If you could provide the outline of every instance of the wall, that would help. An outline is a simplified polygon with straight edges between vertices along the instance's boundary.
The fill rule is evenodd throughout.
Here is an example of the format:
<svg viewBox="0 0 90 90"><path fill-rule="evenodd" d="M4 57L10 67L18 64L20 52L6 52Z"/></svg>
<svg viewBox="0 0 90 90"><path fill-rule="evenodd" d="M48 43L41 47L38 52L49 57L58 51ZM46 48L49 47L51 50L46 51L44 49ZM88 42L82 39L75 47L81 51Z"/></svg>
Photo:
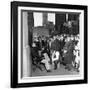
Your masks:
<svg viewBox="0 0 90 90"><path fill-rule="evenodd" d="M10 87L10 1L12 0L1 0L0 3L0 90L11 90L9 89L13 90ZM43 87L27 88L28 89L24 88L21 90L48 90L46 89L55 90L78 90L78 89L81 90L90 90L89 88L90 88L90 82L89 83L89 84L85 85L87 84L79 85L71 85L63 86ZM90 0L45 0L47 1L43 0L32 0L34 2L36 1L37 2L44 2L53 3L57 3L72 4L89 5L89 15L87 16L90 16L90 2L87 2ZM88 34L90 34L90 25L89 24ZM89 46L88 51L90 54L90 48ZM90 69L89 71L88 75L89 74L88 76L90 76ZM90 47L90 42L88 43L89 45ZM90 17L87 19L90 20ZM28 0L26 1L32 1L30 0ZM90 35L88 36L90 39ZM89 58L90 59L90 56L89 54ZM89 66L88 68L90 68L90 65ZM89 60L89 64L90 62L90 60ZM90 79L89 77L89 82L90 80ZM22 1L24 0L20 0Z"/></svg>
<svg viewBox="0 0 90 90"><path fill-rule="evenodd" d="M35 27L33 30L33 36L49 36L49 30L43 27Z"/></svg>

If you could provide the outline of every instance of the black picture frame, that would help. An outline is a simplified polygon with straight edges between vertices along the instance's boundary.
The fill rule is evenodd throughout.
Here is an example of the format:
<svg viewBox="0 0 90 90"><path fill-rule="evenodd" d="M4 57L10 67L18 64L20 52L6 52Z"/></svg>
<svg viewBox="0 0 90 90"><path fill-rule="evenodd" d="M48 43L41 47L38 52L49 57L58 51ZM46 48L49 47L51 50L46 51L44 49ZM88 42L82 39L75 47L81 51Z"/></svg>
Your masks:
<svg viewBox="0 0 90 90"><path fill-rule="evenodd" d="M87 52L87 38L88 40L87 35L88 32L87 27L88 25L87 20L87 15L88 11L87 8L88 8L87 6L79 5L73 5L59 4L55 4L43 3L27 2L22 2L15 1L11 2L11 86L12 88L27 87L31 87L46 86L61 85L77 84L83 84L88 82L88 71L87 66L88 68L87 64L88 66L87 62L88 64L87 55L88 55ZM27 83L29 82L25 83L18 83L18 8L19 6L26 7L38 7L43 8L41 7L46 8L51 8L55 9L53 8L64 9L70 9L75 10L73 9L82 10L84 11L84 44L83 42L84 46L84 79L76 80L71 80L57 81L41 82Z"/></svg>

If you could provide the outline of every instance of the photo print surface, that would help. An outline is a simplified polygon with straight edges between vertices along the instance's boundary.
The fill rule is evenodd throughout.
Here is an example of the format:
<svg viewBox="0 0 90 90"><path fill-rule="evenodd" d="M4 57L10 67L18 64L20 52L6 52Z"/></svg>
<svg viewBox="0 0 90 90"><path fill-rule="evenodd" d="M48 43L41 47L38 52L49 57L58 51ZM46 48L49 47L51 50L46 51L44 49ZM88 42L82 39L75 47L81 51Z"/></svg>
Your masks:
<svg viewBox="0 0 90 90"><path fill-rule="evenodd" d="M33 79L37 81L38 80L45 79L42 81L44 81L48 78L56 78L59 80L66 80L76 78L78 79L83 78L83 67L84 69L83 62L83 57L81 57L83 54L83 49L81 49L83 46L81 39L83 39L83 11L78 10L58 9L50 9L30 8L21 8L20 7L18 17L19 15L19 36L20 34L19 40L22 40L18 43L20 47L19 52L21 56L19 58L19 77L23 79L24 78L32 79L31 80L33 83ZM59 78L59 79L57 78L58 76ZM20 33L21 31L21 35Z"/></svg>

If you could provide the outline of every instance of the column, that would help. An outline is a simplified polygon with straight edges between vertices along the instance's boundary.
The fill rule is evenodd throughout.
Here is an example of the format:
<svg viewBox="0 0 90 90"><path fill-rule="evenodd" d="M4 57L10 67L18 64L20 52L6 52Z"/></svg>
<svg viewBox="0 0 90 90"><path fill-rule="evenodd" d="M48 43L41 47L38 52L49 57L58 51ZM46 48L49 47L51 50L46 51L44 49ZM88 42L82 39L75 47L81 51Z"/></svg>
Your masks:
<svg viewBox="0 0 90 90"><path fill-rule="evenodd" d="M43 13L43 26L46 26L48 19L47 13Z"/></svg>
<svg viewBox="0 0 90 90"><path fill-rule="evenodd" d="M32 76L31 75L31 61L30 52L30 48L28 38L28 13L27 12L23 12L22 15L22 22L24 23L22 23L23 37L23 61L22 65L23 69L22 72L23 70L23 75L21 76L26 77Z"/></svg>

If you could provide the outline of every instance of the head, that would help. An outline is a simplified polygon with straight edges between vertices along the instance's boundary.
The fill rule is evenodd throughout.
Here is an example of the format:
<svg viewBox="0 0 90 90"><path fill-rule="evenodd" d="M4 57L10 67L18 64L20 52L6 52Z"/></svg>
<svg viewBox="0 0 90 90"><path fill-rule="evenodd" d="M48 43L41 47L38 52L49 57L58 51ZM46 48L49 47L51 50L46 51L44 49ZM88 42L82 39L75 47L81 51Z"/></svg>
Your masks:
<svg viewBox="0 0 90 90"><path fill-rule="evenodd" d="M39 35L38 39L40 42L42 40L40 36Z"/></svg>
<svg viewBox="0 0 90 90"><path fill-rule="evenodd" d="M56 36L53 36L54 41L56 38Z"/></svg>
<svg viewBox="0 0 90 90"><path fill-rule="evenodd" d="M38 37L36 36L34 36L33 39L33 41L38 41Z"/></svg>
<svg viewBox="0 0 90 90"><path fill-rule="evenodd" d="M70 41L70 37L67 37L65 40L65 42L69 42Z"/></svg>
<svg viewBox="0 0 90 90"><path fill-rule="evenodd" d="M74 40L74 36L72 34L70 38L72 40Z"/></svg>
<svg viewBox="0 0 90 90"><path fill-rule="evenodd" d="M32 47L36 47L36 45L34 41L32 44Z"/></svg>
<svg viewBox="0 0 90 90"><path fill-rule="evenodd" d="M63 40L65 38L61 35L60 39Z"/></svg>
<svg viewBox="0 0 90 90"><path fill-rule="evenodd" d="M76 56L77 56L81 55L79 54L79 50L77 49L75 50L73 50L73 54Z"/></svg>
<svg viewBox="0 0 90 90"><path fill-rule="evenodd" d="M70 21L68 21L68 27L71 28L72 26L72 22Z"/></svg>

